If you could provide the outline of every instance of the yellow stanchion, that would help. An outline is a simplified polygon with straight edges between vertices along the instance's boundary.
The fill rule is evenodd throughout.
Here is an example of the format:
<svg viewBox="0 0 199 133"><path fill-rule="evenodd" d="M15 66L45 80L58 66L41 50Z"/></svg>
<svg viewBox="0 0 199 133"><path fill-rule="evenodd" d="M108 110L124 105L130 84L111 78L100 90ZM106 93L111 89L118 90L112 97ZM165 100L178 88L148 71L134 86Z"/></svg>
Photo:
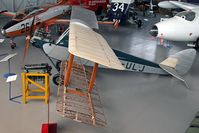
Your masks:
<svg viewBox="0 0 199 133"><path fill-rule="evenodd" d="M22 77L22 100L24 104L26 104L28 99L29 100L32 99L45 100L46 105L48 103L49 89L50 89L49 86L49 74L47 73L21 73ZM33 88L31 85L35 86L37 86Z"/></svg>

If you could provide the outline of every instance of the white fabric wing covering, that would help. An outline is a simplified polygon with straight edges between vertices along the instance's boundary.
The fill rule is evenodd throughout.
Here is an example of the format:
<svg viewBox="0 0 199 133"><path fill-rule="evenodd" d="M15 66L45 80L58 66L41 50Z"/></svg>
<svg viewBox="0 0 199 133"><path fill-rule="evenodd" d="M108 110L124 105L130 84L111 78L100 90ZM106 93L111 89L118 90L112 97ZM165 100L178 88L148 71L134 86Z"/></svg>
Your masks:
<svg viewBox="0 0 199 133"><path fill-rule="evenodd" d="M74 23L70 23L69 40L69 52L74 55L97 63L105 66L111 68L120 70L124 70L124 68L119 60L115 54L109 46L105 39L99 34L94 31L90 28L81 24Z"/></svg>
<svg viewBox="0 0 199 133"><path fill-rule="evenodd" d="M71 17L71 21L74 22L79 22L86 25L91 28L94 29L99 29L99 28L96 15L95 16L95 12L92 11L78 6L73 6L72 8Z"/></svg>

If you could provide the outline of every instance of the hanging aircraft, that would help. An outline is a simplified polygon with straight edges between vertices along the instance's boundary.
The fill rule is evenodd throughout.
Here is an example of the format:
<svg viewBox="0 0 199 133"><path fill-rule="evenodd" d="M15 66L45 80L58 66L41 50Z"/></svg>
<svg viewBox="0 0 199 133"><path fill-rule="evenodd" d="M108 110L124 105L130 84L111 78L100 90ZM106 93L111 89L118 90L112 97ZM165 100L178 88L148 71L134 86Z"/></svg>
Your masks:
<svg viewBox="0 0 199 133"><path fill-rule="evenodd" d="M26 35L26 45L24 51L24 58L26 54L28 49L31 36L35 29L55 24L62 24L69 23L69 20L63 19L58 19L59 16L63 16L64 14L69 12L71 10L71 6L76 5L80 5L85 8L98 12L102 10L106 10L107 8L108 0L84 0L80 1L74 0L60 0L58 3L54 4L50 4L43 6L39 7L30 7L19 11L15 13L14 12L10 12L6 10L2 11L0 11L0 14L7 16L12 18L1 30L2 35L8 38L11 38L11 47L13 50L16 46L16 43L12 40L16 37L19 36Z"/></svg>
<svg viewBox="0 0 199 133"><path fill-rule="evenodd" d="M194 49L190 49L184 50L173 55L169 57L165 60L159 64L140 58L123 52L115 49L112 49L119 60L127 71L133 71L146 73L161 74L165 75L166 74L170 74L177 78L178 79L186 83L185 81L180 75L184 74L190 69L196 55L196 51ZM70 26L59 38L55 44L51 43L47 43L43 45L43 49L44 51L48 56L58 60L65 60L69 57L68 46L70 50L70 46L70 37L69 35L70 31ZM71 22L75 21L75 23L82 26L87 28L98 29L98 26L96 17L94 13L85 9L81 9L81 13L80 13L78 8L73 7L73 9L71 15ZM91 66L94 64L86 60L77 57L76 61L87 66ZM84 40L86 40L87 44L88 45L93 44L89 37L88 39L85 34L85 36ZM105 68L104 66L100 65L100 67ZM81 31L82 34L85 31ZM64 40L69 40L69 41L62 41ZM67 43L62 43L64 42L69 42ZM83 13L83 12L87 12L88 13ZM53 77L56 78L58 77Z"/></svg>
<svg viewBox="0 0 199 133"><path fill-rule="evenodd" d="M177 41L185 41L192 42L193 46L197 48L199 47L199 30L198 32L199 26L199 5L195 5L188 3L176 1L163 1L158 4L158 6L164 8L168 9L175 8L181 8L185 10L185 11L180 12L173 17L168 19L164 21L159 22L154 25L150 31L150 33L152 36L160 38L161 37L164 39L168 40Z"/></svg>

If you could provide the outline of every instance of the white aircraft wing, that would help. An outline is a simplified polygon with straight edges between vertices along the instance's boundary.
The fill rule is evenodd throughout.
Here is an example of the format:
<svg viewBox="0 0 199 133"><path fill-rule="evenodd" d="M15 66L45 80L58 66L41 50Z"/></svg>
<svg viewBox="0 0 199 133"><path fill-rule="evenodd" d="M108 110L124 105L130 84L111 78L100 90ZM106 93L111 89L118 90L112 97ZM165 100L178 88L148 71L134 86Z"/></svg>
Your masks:
<svg viewBox="0 0 199 133"><path fill-rule="evenodd" d="M192 10L199 9L199 6L197 5L192 4L184 2L174 1L169 1L176 6L177 6L185 10Z"/></svg>
<svg viewBox="0 0 199 133"><path fill-rule="evenodd" d="M99 29L98 22L96 17L95 12L92 11L84 8L82 8L78 6L73 6L72 9L70 20L62 19L57 19L51 20L51 23L58 24L69 24L71 22L78 22L83 24L91 28L95 29Z"/></svg>
<svg viewBox="0 0 199 133"><path fill-rule="evenodd" d="M124 68L123 66L115 54L109 46L105 39L99 34L94 31L90 28L81 24L75 23L71 22L73 23L70 23L69 40L69 51L70 53L82 58L98 63L107 67L120 70L124 70Z"/></svg>
<svg viewBox="0 0 199 133"><path fill-rule="evenodd" d="M164 8L181 8L185 10L198 10L199 9L199 5L196 5L184 2L174 1L161 1L163 2L159 2L158 6Z"/></svg>
<svg viewBox="0 0 199 133"><path fill-rule="evenodd" d="M0 14L10 17L14 17L16 14L17 13L6 11L8 10L0 10Z"/></svg>
<svg viewBox="0 0 199 133"><path fill-rule="evenodd" d="M71 21L74 22L79 22L91 28L95 29L99 29L98 24L97 18L96 17L95 12L92 11L84 8L82 8L78 6L73 6L72 8L71 17Z"/></svg>
<svg viewBox="0 0 199 133"><path fill-rule="evenodd" d="M80 23L94 29L99 29L98 22L96 17L95 12L92 11L87 9L82 8L78 6L73 6L72 9L71 15L70 19L71 17L70 21L68 20L60 19L56 20L57 23L60 22L63 24L68 24L70 22ZM57 44L68 34L69 30L69 29L70 28L66 29L58 39L56 43Z"/></svg>

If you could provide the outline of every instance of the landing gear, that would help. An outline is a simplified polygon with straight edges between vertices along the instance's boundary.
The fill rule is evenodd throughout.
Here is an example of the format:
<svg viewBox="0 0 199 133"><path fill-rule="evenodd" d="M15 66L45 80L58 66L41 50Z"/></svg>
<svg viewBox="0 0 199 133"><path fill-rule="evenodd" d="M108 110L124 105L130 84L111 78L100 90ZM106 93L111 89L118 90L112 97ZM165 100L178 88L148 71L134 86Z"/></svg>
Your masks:
<svg viewBox="0 0 199 133"><path fill-rule="evenodd" d="M130 12L129 10L129 14L128 18L130 19L128 19L130 23L134 24L138 24L137 25L139 29L143 24L142 20L139 19L136 12L132 10Z"/></svg>
<svg viewBox="0 0 199 133"><path fill-rule="evenodd" d="M137 24L138 28L140 28L143 24L141 20L139 18L138 20L134 22Z"/></svg>
<svg viewBox="0 0 199 133"><path fill-rule="evenodd" d="M63 84L63 79L64 81L63 77L64 77L63 75L60 79L60 74L58 73L54 75L52 81L53 79L53 83L56 85L59 85L60 83Z"/></svg>
<svg viewBox="0 0 199 133"><path fill-rule="evenodd" d="M61 71L60 70L61 61L57 61L55 66L56 66L57 71Z"/></svg>
<svg viewBox="0 0 199 133"><path fill-rule="evenodd" d="M11 39L10 43L11 49L14 49L16 46L16 42L15 44L14 39Z"/></svg>
<svg viewBox="0 0 199 133"><path fill-rule="evenodd" d="M191 42L186 45L193 48L195 48L197 51L199 48L199 37L195 42Z"/></svg>
<svg viewBox="0 0 199 133"><path fill-rule="evenodd" d="M11 44L11 49L15 49L16 45L16 43L12 43L14 44Z"/></svg>
<svg viewBox="0 0 199 133"><path fill-rule="evenodd" d="M195 43L195 49L198 49L199 47L199 38L198 38Z"/></svg>

